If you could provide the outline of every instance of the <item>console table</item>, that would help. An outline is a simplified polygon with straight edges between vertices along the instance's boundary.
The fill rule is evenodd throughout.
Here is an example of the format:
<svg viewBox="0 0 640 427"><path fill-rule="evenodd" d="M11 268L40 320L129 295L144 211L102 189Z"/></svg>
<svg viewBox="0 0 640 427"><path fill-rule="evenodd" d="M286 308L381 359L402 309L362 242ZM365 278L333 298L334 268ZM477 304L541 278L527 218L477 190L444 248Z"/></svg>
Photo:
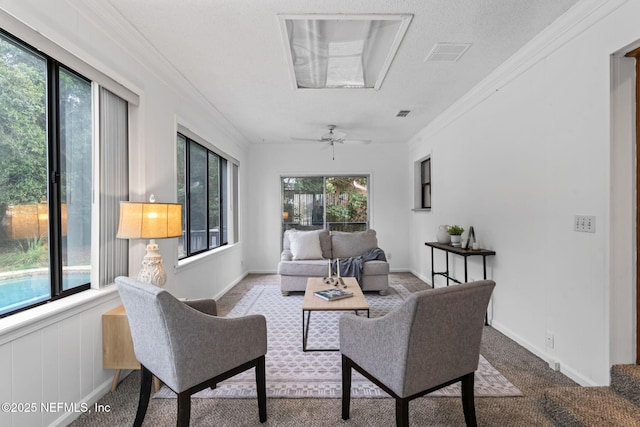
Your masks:
<svg viewBox="0 0 640 427"><path fill-rule="evenodd" d="M440 275L447 278L447 286L449 286L449 280L453 281L456 283L465 283L468 282L467 268L467 258L471 256L482 256L483 268L483 279L487 279L486 268L486 257L496 255L495 251L484 249L472 250L474 249L463 249L459 247L454 247L450 245L436 242L426 242L425 245L431 248L432 285L435 289L435 276ZM450 275L449 270L449 253L450 253L464 257L464 282L457 280ZM446 270L443 272L436 272L434 265L434 249L438 249L445 252L446 264Z"/></svg>

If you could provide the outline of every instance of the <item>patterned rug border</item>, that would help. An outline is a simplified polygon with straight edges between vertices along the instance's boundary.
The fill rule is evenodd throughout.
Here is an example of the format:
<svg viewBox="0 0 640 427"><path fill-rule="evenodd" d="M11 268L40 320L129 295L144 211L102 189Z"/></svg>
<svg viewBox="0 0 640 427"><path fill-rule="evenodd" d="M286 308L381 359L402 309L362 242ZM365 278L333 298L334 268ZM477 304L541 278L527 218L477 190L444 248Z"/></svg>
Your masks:
<svg viewBox="0 0 640 427"><path fill-rule="evenodd" d="M227 317L239 317L251 313L259 313L267 316L268 340L268 350L266 358L267 382L267 398L341 398L341 365L339 352L302 352L301 307L303 297L301 293L282 297L279 285L266 284L253 286L231 310ZM475 397L495 397L522 396L520 390L515 387L482 356L480 356L479 367L476 372ZM256 398L254 370L249 370L219 384L215 390L207 389L193 395L194 398ZM409 296L410 292L400 284L391 284L389 295L365 294L371 306L370 317L380 317ZM389 398L388 394L354 371L352 377L352 398ZM460 397L460 384L454 384L430 394L426 397ZM176 398L175 393L164 385L159 391L154 394L152 398ZM288 315L289 327L278 326L283 322L288 322L278 305L283 305L291 311ZM342 312L338 313L326 313L325 322L335 321ZM331 346L331 342L322 342L319 347ZM315 335L325 339L327 334L320 333ZM332 347L337 347L337 333ZM284 351L284 361L279 359ZM310 343L314 334L310 332Z"/></svg>

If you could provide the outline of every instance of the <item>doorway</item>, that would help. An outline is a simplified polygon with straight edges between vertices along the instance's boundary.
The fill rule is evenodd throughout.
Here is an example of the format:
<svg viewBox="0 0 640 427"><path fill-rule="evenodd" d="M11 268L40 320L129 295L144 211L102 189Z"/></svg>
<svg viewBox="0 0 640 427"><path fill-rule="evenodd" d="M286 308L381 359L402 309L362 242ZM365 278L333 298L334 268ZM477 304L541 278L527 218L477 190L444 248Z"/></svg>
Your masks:
<svg viewBox="0 0 640 427"><path fill-rule="evenodd" d="M635 199L635 213L639 212L640 206L640 191L636 191L640 186L640 158L637 154L640 150L640 47L626 53L625 57L635 59L635 151L635 186L636 190ZM636 352L635 363L640 364L640 334L640 304L640 257L636 255L635 264L635 278L636 286L635 311L636 315L635 324L636 337L635 340L635 346ZM640 215L636 214L635 223L636 236L635 251L636 254L640 253L640 249L639 245L640 239Z"/></svg>
<svg viewBox="0 0 640 427"><path fill-rule="evenodd" d="M640 47L624 54L628 58L635 58L636 62L635 83L635 129L636 139L635 144L637 154L640 148ZM640 353L638 350L640 347L640 334L637 332L640 331L640 257L636 256L636 365L640 365ZM640 170L640 156L636 155L635 167L636 173L636 189L640 188L640 174L636 172ZM640 215L636 215L636 248L640 248ZM640 192L636 190L636 213L640 208Z"/></svg>
<svg viewBox="0 0 640 427"><path fill-rule="evenodd" d="M609 353L608 368L615 364L626 364L640 362L637 349L640 349L640 343L638 339L640 302L637 300L639 279L637 254L639 240L636 235L640 228L636 213L640 205L637 194L637 177L638 163L636 156L638 142L636 128L640 122L637 113L636 81L638 74L636 57L625 56L640 45L640 41L612 53L610 60L610 132L610 147L609 156L610 184L608 243L608 257L609 283L604 294L607 300L609 341Z"/></svg>

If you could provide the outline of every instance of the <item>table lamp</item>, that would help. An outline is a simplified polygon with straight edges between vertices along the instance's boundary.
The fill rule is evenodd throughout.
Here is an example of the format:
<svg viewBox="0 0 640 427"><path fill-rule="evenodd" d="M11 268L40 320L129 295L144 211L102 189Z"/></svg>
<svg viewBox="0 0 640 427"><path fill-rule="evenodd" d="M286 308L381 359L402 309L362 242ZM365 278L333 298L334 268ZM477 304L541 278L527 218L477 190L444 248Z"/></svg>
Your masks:
<svg viewBox="0 0 640 427"><path fill-rule="evenodd" d="M120 216L117 237L125 239L150 239L137 279L143 282L150 283L160 287L164 286L166 279L161 256L158 251L158 246L154 239L180 237L182 233L182 205L174 203L156 203L152 194L149 202L120 202Z"/></svg>

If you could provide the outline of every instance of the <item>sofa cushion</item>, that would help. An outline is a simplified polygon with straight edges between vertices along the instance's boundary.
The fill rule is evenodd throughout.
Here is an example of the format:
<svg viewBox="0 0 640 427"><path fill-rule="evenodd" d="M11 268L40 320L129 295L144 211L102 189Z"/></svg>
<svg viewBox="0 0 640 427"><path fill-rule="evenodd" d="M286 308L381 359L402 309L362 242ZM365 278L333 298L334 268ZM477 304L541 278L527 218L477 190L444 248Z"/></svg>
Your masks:
<svg viewBox="0 0 640 427"><path fill-rule="evenodd" d="M331 243L331 239L328 230L309 230L317 232L320 241L320 245L322 252L322 258L327 259L331 259L332 255ZM309 231L305 231L292 229L285 231L283 238L283 251L290 250L291 246L291 242L290 235L294 233L307 232Z"/></svg>
<svg viewBox="0 0 640 427"><path fill-rule="evenodd" d="M302 260L300 261L281 261L278 265L278 274L288 276L320 277L326 277L328 274L328 270L329 260Z"/></svg>
<svg viewBox="0 0 640 427"><path fill-rule="evenodd" d="M289 233L290 244L290 248L293 260L305 260L322 259L322 252L320 244L319 235L317 231L307 231L301 232Z"/></svg>
<svg viewBox="0 0 640 427"><path fill-rule="evenodd" d="M378 247L378 244L375 230L371 229L361 232L345 232L331 231L332 255L333 258L347 258L361 255L368 250Z"/></svg>

